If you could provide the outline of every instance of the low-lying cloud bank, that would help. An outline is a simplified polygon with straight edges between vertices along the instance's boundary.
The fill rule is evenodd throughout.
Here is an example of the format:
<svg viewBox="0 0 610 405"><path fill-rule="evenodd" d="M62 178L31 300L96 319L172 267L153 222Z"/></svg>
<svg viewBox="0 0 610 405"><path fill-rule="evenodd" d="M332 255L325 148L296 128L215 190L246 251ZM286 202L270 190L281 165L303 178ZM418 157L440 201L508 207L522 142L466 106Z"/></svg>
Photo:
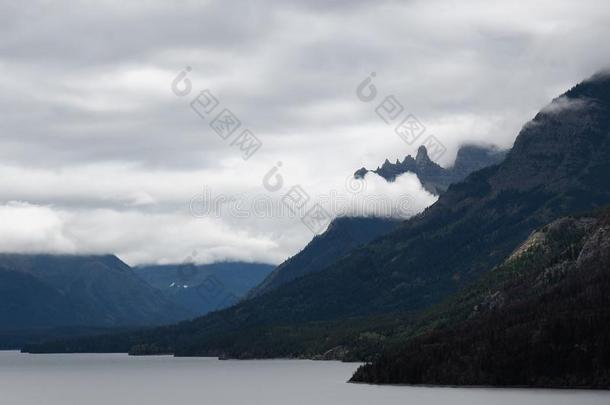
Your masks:
<svg viewBox="0 0 610 405"><path fill-rule="evenodd" d="M124 172L125 168L85 167L70 174L51 174L43 172L20 173L19 178L29 180L24 182L0 180L0 186L15 199L0 205L0 252L84 254L116 253L130 264L182 262L190 256L200 263L233 260L253 262L279 263L302 248L317 233L322 232L330 220L338 216L378 216L408 218L434 202L437 198L424 190L415 175L405 174L391 184L371 172L362 181L351 176L328 178L324 181L285 185L281 190L271 191L266 189L261 178L240 192L227 180L224 184L217 177L216 182L204 183L197 173L168 175L159 182L156 173ZM308 226L303 217L315 206L320 206L326 215L317 228ZM93 181L98 170L106 174L114 169L117 177L125 181ZM52 204L43 204L39 189L55 191L44 195ZM297 201L295 191L299 191L301 200ZM18 169L4 167L5 172ZM25 202L39 199L37 203Z"/></svg>

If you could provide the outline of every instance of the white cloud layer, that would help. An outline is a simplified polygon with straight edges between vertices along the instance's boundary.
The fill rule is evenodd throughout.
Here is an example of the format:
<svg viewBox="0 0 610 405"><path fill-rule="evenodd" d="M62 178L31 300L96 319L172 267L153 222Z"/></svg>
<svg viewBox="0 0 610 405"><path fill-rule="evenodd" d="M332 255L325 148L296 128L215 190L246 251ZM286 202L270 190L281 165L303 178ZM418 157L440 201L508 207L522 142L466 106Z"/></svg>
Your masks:
<svg viewBox="0 0 610 405"><path fill-rule="evenodd" d="M288 173L280 173L286 182L280 191L270 192L263 186L262 176L249 182L256 186L241 189L235 173L214 173L214 182L203 182L207 173L162 173L138 171L129 168L104 165L97 167L81 167L69 172L52 173L41 170L30 172L3 166L2 171L11 175L0 180L0 187L12 200L0 206L0 252L115 253L131 264L181 262L196 251L195 260L204 263L227 260L241 260L255 262L279 263L300 249L313 237L313 233L300 219L317 202L333 217L346 215L365 216L409 217L434 202L435 197L427 193L413 174L402 175L393 183L389 183L372 173L363 180L355 180L349 176L328 178L324 181L292 182ZM295 185L299 186L307 195L308 203L299 210L286 199ZM127 181L94 181L98 179L123 179ZM43 205L45 201L53 201L53 205ZM27 204L18 200L34 201Z"/></svg>
<svg viewBox="0 0 610 405"><path fill-rule="evenodd" d="M297 184L330 212L369 215L379 212L379 200L386 200L395 215L408 216L435 201L410 175L390 185L368 175L365 184L346 184L346 178L362 165L371 168L416 152L420 142L406 144L374 112L381 99L392 94L404 107L403 115L414 114L448 149L439 162L450 166L460 144L471 142L510 147L521 126L554 97L598 70L609 67L610 3L602 1L469 1L292 1L180 2L150 1L130 3L116 1L0 2L0 251L115 252L130 263L179 261L197 249L197 261L245 260L277 263L301 249L313 234L298 220L273 211L270 217L234 215L226 204L222 214L201 218L191 216L190 201L205 190L214 198L235 199L246 206L265 198L280 207L282 194ZM247 162L190 109L189 102L206 87L263 141L263 147ZM279 160L285 185L281 191L271 193L262 186L262 178ZM378 97L369 104L358 100L355 88L373 71ZM171 92L171 82L187 65L193 93L181 98ZM547 108L573 108L558 101Z"/></svg>

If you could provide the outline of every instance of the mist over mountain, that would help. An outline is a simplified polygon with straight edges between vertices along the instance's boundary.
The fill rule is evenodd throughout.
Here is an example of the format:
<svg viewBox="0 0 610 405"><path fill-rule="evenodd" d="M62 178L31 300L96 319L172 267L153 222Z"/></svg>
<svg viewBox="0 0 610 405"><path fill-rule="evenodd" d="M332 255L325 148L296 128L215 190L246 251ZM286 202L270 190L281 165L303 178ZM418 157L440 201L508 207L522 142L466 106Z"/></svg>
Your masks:
<svg viewBox="0 0 610 405"><path fill-rule="evenodd" d="M303 276L322 270L361 245L368 243L394 229L400 221L396 219L369 217L339 217L332 222L326 232L314 238L303 250L280 265L258 286L249 294L250 298L256 297ZM500 162L508 152L472 145L459 148L454 166L446 170L428 158L426 146L421 146L415 159L408 155L402 163L391 164L387 159L384 165L372 172L393 183L397 176L406 173L415 173L425 189L437 195L445 191L450 184L458 182L474 171ZM354 173L354 178L364 178L369 171L364 167Z"/></svg>
<svg viewBox="0 0 610 405"><path fill-rule="evenodd" d="M177 355L211 355L242 358L271 357L327 357L361 360L371 354L370 347L382 348L385 340L400 323L461 291L505 261L533 231L563 216L593 210L610 202L610 76L600 73L574 87L542 110L521 130L512 149L501 163L472 173L462 182L451 185L435 204L419 215L403 222L391 232L351 252L322 270L294 280L263 295L242 302L232 307L183 324L140 332L28 347L29 351L130 351L134 353L173 353Z"/></svg>
<svg viewBox="0 0 610 405"><path fill-rule="evenodd" d="M445 169L430 159L426 147L422 145L418 149L416 157L409 155L404 158L402 162L398 160L393 163L386 159L383 165L374 170L369 170L363 167L354 173L354 178L363 178L367 173L372 172L393 183L397 176L406 173L415 173L425 189L433 194L438 195L446 191L449 185L461 181L468 175L477 170L500 163L505 158L507 151L495 148L472 145L465 145L459 148L456 159L452 167Z"/></svg>

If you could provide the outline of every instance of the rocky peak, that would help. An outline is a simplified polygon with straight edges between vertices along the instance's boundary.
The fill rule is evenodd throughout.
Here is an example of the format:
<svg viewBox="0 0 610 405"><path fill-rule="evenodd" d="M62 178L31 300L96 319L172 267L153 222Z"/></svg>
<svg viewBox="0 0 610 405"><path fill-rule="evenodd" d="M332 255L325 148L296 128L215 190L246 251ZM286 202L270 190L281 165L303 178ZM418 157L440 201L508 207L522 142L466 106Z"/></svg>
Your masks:
<svg viewBox="0 0 610 405"><path fill-rule="evenodd" d="M501 150L493 146L463 145L458 151L455 162L452 169L457 174L465 178L468 174L486 167L497 164L504 160L507 151Z"/></svg>
<svg viewBox="0 0 610 405"><path fill-rule="evenodd" d="M415 160L417 163L430 162L432 162L431 161L428 155L426 147L422 145L418 149L418 151Z"/></svg>
<svg viewBox="0 0 610 405"><path fill-rule="evenodd" d="M458 152L456 163L453 168L445 169L430 159L426 146L419 147L415 158L408 154L401 163L398 159L393 164L387 158L382 165L372 172L382 177L388 182L392 182L400 175L408 172L416 174L422 184L430 193L438 195L444 192L448 186L463 179L473 171L498 163L504 159L505 153L492 147L487 148L469 145L462 146ZM362 178L370 171L363 167L354 173L354 178Z"/></svg>

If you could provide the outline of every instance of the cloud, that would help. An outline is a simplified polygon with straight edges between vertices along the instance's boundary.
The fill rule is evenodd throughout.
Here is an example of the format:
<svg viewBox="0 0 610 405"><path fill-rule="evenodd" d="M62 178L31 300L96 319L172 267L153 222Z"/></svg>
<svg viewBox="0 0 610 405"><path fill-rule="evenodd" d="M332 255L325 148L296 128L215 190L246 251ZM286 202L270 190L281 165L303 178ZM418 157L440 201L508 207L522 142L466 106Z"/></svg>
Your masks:
<svg viewBox="0 0 610 405"><path fill-rule="evenodd" d="M71 253L76 252L75 246L66 235L64 225L65 218L60 214L45 206L37 206L21 202L10 202L4 205L0 205L0 239L2 243L0 247L0 252L11 252L15 253L34 252Z"/></svg>
<svg viewBox="0 0 610 405"><path fill-rule="evenodd" d="M371 167L415 153L420 142L406 145L375 111L384 97L392 95L403 105L403 115L414 114L447 149L439 163L451 166L459 145L476 142L510 148L519 129L553 98L609 63L610 43L598 40L610 36L610 6L602 1L542 1L525 5L506 1L356 1L244 1L123 2L108 0L96 2L2 2L0 10L0 203L5 211L42 215L40 224L46 226L36 239L29 231L22 235L3 224L3 249L117 252L134 263L178 260L198 248L200 261L239 259L278 262L302 248L313 236L298 218L239 218L227 213L217 218L192 218L188 206L192 198L204 191L249 202L265 197L280 205L282 194L296 184L336 215L343 213L371 215L384 197L392 207L404 204L410 216L435 200L409 175L389 185L373 177L366 177L366 190L356 193L346 191L346 178L359 167ZM261 150L247 162L188 106L198 90L210 89L224 108L229 108L263 143ZM270 194L262 187L261 178L280 161L286 189ZM193 92L182 99L171 92L171 81L188 65ZM373 71L378 97L367 104L356 97L356 87Z"/></svg>
<svg viewBox="0 0 610 405"><path fill-rule="evenodd" d="M198 262L206 263L231 259L258 262L277 262L282 259L274 250L278 244L263 237L255 237L242 230L230 228L220 220L202 219L195 221L190 217L177 214L146 214L135 211L119 211L104 209L68 211L47 206L40 206L19 202L9 202L0 206L0 237L4 241L0 246L0 252L75 254L99 254L116 253L131 264L159 262L164 263L181 262L193 252L197 252L196 258Z"/></svg>
<svg viewBox="0 0 610 405"><path fill-rule="evenodd" d="M270 168L263 166L247 175L231 165L224 171L179 172L149 171L125 165L104 164L75 167L74 170L57 172L1 166L0 188L10 201L0 206L0 234L5 242L0 245L0 251L32 252L116 254L131 264L180 262L197 251L196 261L202 263L233 260L279 263L302 248L315 235L302 221L303 215L317 203L329 213L329 220L338 216L381 216L407 218L434 202L436 198L425 191L412 173L401 176L393 183L388 183L376 174L370 174L363 180L354 180L352 176L330 175L322 181L286 167L280 173L284 181L282 189L270 191L263 186L263 178ZM299 210L292 211L285 197L297 186L306 194L307 204ZM13 202L26 199L29 203Z"/></svg>
<svg viewBox="0 0 610 405"><path fill-rule="evenodd" d="M555 99L549 104L540 111L547 114L553 114L555 115L567 111L577 111L582 110L590 106L591 101L585 99L577 98L569 98L565 96L562 96Z"/></svg>

